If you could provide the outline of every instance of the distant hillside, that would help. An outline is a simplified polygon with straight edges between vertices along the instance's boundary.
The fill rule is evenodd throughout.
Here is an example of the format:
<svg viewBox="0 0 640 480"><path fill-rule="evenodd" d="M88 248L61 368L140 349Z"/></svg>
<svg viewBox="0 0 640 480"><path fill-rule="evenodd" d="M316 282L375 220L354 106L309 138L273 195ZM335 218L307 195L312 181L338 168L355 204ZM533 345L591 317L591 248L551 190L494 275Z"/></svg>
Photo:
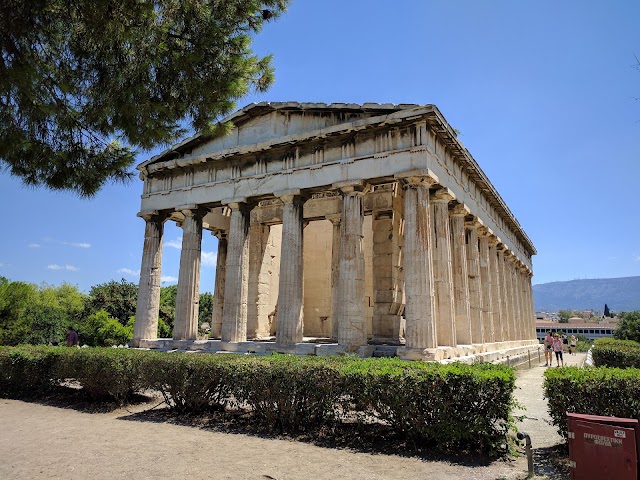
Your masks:
<svg viewBox="0 0 640 480"><path fill-rule="evenodd" d="M562 281L533 285L534 300L536 311L556 311L560 309L572 309L576 310L591 309L603 310L606 303L613 312L619 311L640 310L640 276L632 277Z"/></svg>

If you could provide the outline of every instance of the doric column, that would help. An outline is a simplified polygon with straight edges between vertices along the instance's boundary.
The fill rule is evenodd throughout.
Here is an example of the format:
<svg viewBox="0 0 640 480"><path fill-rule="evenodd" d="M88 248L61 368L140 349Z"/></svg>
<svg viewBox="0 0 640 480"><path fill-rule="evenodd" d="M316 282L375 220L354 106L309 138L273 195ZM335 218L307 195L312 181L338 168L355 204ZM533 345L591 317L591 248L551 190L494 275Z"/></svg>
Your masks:
<svg viewBox="0 0 640 480"><path fill-rule="evenodd" d="M532 287L532 279L533 273L531 270L527 270L526 278L527 294L529 302L529 311L530 321L529 330L530 338L533 339L538 338L536 337L535 316L535 307L533 294Z"/></svg>
<svg viewBox="0 0 640 480"><path fill-rule="evenodd" d="M228 202L231 212L227 259L222 331L222 340L228 342L235 342L246 341L247 323L248 261L248 238L250 213L246 204L242 202Z"/></svg>
<svg viewBox="0 0 640 480"><path fill-rule="evenodd" d="M510 313L509 290L507 275L505 268L505 257L504 253L506 248L504 244L499 244L497 247L497 258L500 293L500 329L502 332L502 341L511 341L513 338L513 332L510 321Z"/></svg>
<svg viewBox="0 0 640 480"><path fill-rule="evenodd" d="M489 262L489 248L488 244L490 232L486 227L481 227L478 232L479 236L478 242L479 246L479 257L481 285L482 309L483 343L493 343L494 339L493 324L492 325L493 316L491 287Z"/></svg>
<svg viewBox="0 0 640 480"><path fill-rule="evenodd" d="M163 227L166 215L155 212L137 214L146 221L145 234L141 267L135 320L134 333L132 345L138 347L141 339L153 339L157 338L160 297L162 261L162 249Z"/></svg>
<svg viewBox="0 0 640 480"><path fill-rule="evenodd" d="M458 204L450 210L451 247L453 280L454 288L456 337L458 344L465 345L471 345L472 341L470 314L469 292L466 248L465 225L465 216L469 214L468 210L463 204Z"/></svg>
<svg viewBox="0 0 640 480"><path fill-rule="evenodd" d="M497 245L500 241L495 235L491 235L488 242L489 260L489 271L492 312L493 342L499 342L504 340L504 332L502 327L501 312L501 289L497 253Z"/></svg>
<svg viewBox="0 0 640 480"><path fill-rule="evenodd" d="M259 222L256 218L256 210L251 210L248 243L248 272L247 295L247 339L259 338L267 334L265 322L260 323L260 316L265 317L268 313L264 304L268 298L269 294L269 283L265 277L265 271L269 269L269 265L265 264L265 256L267 253L267 247L270 227Z"/></svg>
<svg viewBox="0 0 640 480"><path fill-rule="evenodd" d="M433 280L431 219L429 201L429 188L438 180L428 171L418 171L396 177L401 178L404 184L404 218L405 222L404 243L405 303L406 335L406 347L402 353L405 358L409 358L414 351L418 357L425 353L425 349L433 349L437 347L437 339Z"/></svg>
<svg viewBox="0 0 640 480"><path fill-rule="evenodd" d="M402 292L403 276L401 248L401 227L402 223L401 212L394 209L382 211L374 211L372 217L373 243L373 297L374 301L373 324L373 343L400 344L402 333Z"/></svg>
<svg viewBox="0 0 640 480"><path fill-rule="evenodd" d="M224 300L224 294L226 274L227 245L227 234L223 231L217 231L213 233L218 239L218 243L216 267L216 273L214 289L214 294L211 327L211 336L214 338L221 338Z"/></svg>
<svg viewBox="0 0 640 480"><path fill-rule="evenodd" d="M278 322L276 336L276 343L284 345L290 345L303 342L303 230L304 226L303 213L303 206L304 202L300 194L300 189L279 195L283 203L283 215L278 304Z"/></svg>
<svg viewBox="0 0 640 480"><path fill-rule="evenodd" d="M473 344L484 344L483 329L482 301L481 278L478 239L478 227L482 225L475 219L465 223L466 227L466 247L468 274L469 297L470 311L470 318Z"/></svg>
<svg viewBox="0 0 640 480"><path fill-rule="evenodd" d="M339 313L339 262L340 258L339 253L340 245L341 215L333 215L326 218L332 222L332 246L331 269L331 336L332 340L337 341L338 337Z"/></svg>
<svg viewBox="0 0 640 480"><path fill-rule="evenodd" d="M432 249L432 256L435 302L437 342L439 346L456 346L455 310L451 247L451 241L448 204L455 197L447 188L442 188L431 197L432 229L433 238Z"/></svg>
<svg viewBox="0 0 640 480"><path fill-rule="evenodd" d="M533 316L532 308L529 299L528 293L530 284L528 274L527 275L528 269L523 263L519 270L521 286L522 307L523 313L522 312L523 320L523 339L527 340L531 340L531 327Z"/></svg>
<svg viewBox="0 0 640 480"><path fill-rule="evenodd" d="M342 182L333 186L342 190L342 207L341 238L339 252L339 306L338 343L345 346L347 350L354 351L367 342L367 328L365 318L365 277L364 273L365 265L363 239L363 227L364 213L362 200L369 186L361 182Z"/></svg>
<svg viewBox="0 0 640 480"><path fill-rule="evenodd" d="M518 319L520 335L520 339L525 339L527 335L525 328L525 319L524 315L525 309L523 302L523 290L521 270L521 265L518 259L515 265L515 277L517 285L516 292L518 299Z"/></svg>
<svg viewBox="0 0 640 480"><path fill-rule="evenodd" d="M521 340L521 334L519 320L519 307L517 291L518 286L515 276L515 265L516 259L513 252L509 251L509 255L506 259L505 266L508 273L510 291L509 296L511 304L510 315L511 313L511 323L513 335L513 340Z"/></svg>
<svg viewBox="0 0 640 480"><path fill-rule="evenodd" d="M201 244L202 240L202 219L205 212L195 207L181 210L184 216L184 220L182 224L183 234L176 302L176 314L174 324L174 340L193 340L197 339L200 286Z"/></svg>

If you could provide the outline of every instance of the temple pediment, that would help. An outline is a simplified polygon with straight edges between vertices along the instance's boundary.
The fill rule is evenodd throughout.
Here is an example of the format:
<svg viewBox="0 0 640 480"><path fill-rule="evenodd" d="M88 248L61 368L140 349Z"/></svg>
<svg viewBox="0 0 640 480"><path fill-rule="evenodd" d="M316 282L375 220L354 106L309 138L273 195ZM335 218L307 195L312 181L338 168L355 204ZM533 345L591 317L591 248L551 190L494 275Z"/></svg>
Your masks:
<svg viewBox="0 0 640 480"><path fill-rule="evenodd" d="M177 159L186 159L233 149L240 149L282 138L317 131L382 115L386 115L399 111L419 107L414 104L390 104L366 103L362 105L346 103L335 103L262 102L251 104L235 112L221 122L230 122L235 126L229 134L216 138L212 138L197 134L175 145L158 155L140 164L137 169L144 169L150 165Z"/></svg>

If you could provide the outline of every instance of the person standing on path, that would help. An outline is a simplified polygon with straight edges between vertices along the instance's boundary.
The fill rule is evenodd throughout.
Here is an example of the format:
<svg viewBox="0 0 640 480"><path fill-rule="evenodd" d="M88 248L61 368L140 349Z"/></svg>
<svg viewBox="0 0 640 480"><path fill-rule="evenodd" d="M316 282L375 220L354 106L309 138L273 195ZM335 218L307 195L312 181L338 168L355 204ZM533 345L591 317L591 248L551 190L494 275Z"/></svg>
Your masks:
<svg viewBox="0 0 640 480"><path fill-rule="evenodd" d="M552 349L553 339L550 329L546 334L544 341L545 364L545 366L551 366L553 358Z"/></svg>
<svg viewBox="0 0 640 480"><path fill-rule="evenodd" d="M552 347L555 354L557 365L557 367L564 366L563 355L563 340L557 332L554 336Z"/></svg>
<svg viewBox="0 0 640 480"><path fill-rule="evenodd" d="M569 351L570 355L575 355L576 353L577 340L575 336L576 335L572 335L570 341L570 347Z"/></svg>

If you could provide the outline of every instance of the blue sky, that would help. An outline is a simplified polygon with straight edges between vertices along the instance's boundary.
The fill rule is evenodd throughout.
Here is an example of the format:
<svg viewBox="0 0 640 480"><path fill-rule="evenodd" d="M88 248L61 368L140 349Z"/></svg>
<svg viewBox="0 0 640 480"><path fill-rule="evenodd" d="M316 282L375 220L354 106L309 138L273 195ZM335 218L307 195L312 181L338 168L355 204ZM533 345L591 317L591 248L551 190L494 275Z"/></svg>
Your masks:
<svg viewBox="0 0 640 480"><path fill-rule="evenodd" d="M256 101L381 102L435 104L461 134L460 139L477 160L539 251L534 258L534 283L581 278L600 278L640 275L640 225L637 219L640 135L640 71L634 69L634 53L640 57L640 1L470 1L293 0L288 13L257 36L254 47L258 54L275 54L276 82L269 92L240 100L238 107ZM137 283L145 223L135 216L139 209L142 182L105 187L93 200L81 200L72 194L29 189L5 173L0 173L0 199L5 210L0 239L0 274L13 280L57 284L67 281L87 292L91 285L123 277ZM180 228L166 224L163 272L167 285L178 277ZM216 239L205 233L203 243L202 291L213 291ZM151 155L143 152L140 162Z"/></svg>

